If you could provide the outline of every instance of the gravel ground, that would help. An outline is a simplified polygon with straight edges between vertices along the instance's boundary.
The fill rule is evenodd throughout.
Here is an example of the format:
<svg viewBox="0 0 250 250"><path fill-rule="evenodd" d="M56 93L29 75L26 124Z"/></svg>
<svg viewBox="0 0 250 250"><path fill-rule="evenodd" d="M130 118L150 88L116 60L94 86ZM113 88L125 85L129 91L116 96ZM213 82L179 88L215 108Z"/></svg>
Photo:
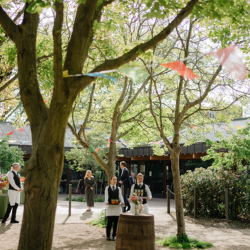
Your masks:
<svg viewBox="0 0 250 250"><path fill-rule="evenodd" d="M90 226L87 222L97 217L104 207L104 203L96 203L91 212L86 212L86 203L72 202L72 215L68 217L68 203L63 195L59 195L55 226L53 245L52 250L94 249L115 250L115 242L107 242L105 236L105 228L101 228ZM211 242L215 247L209 249L214 250L250 250L250 228L249 224L240 224L237 222L231 222L228 224L223 220L194 219L191 217L186 217L186 229L188 236L204 241ZM166 200L162 199L152 199L149 203L149 208L155 219L155 226L156 238L176 234L176 225L174 205L174 201L171 199L171 214L166 214ZM16 250L18 245L18 241L21 225L23 209L23 205L19 205L17 218L21 224L10 224L8 219L7 224L0 224L0 234L1 250ZM156 244L156 250L169 249Z"/></svg>

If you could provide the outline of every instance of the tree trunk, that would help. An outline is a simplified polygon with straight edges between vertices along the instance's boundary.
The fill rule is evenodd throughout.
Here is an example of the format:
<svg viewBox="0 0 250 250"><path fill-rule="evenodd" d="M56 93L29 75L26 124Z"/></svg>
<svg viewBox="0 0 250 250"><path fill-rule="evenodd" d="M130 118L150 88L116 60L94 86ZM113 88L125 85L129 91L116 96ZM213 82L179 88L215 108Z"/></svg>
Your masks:
<svg viewBox="0 0 250 250"><path fill-rule="evenodd" d="M22 228L20 237L18 250L49 250L52 246L53 233L59 186L63 168L64 158L64 141L67 124L68 116L70 112L70 107L73 101L74 97L70 96L67 100L69 104L63 108L61 108L61 103L54 104L50 109L50 110L42 121L39 110L37 113L37 120L40 120L39 125L31 123L32 137L32 142L33 148L31 157L24 166L24 173L26 177L25 184L25 199L23 219ZM67 102L62 98L62 102Z"/></svg>
<svg viewBox="0 0 250 250"><path fill-rule="evenodd" d="M177 152L178 153L174 152L176 153L171 154L171 165L173 177L174 188L175 200L176 209L177 229L177 234L178 236L185 235L186 233L185 228L184 213L183 206L183 202L181 188L180 176L179 163L179 153Z"/></svg>
<svg viewBox="0 0 250 250"><path fill-rule="evenodd" d="M57 206L58 190L63 169L64 155L64 140L61 140L60 143L51 143L52 139L58 132L64 134L65 132L65 126L62 126L61 131L54 131L45 130L48 134L42 136L33 143L33 149L32 156L26 164L24 169L26 178L25 185L25 199L24 210L21 234L20 237L18 250L40 250L51 249L52 243L56 206ZM51 145L47 145L49 141Z"/></svg>

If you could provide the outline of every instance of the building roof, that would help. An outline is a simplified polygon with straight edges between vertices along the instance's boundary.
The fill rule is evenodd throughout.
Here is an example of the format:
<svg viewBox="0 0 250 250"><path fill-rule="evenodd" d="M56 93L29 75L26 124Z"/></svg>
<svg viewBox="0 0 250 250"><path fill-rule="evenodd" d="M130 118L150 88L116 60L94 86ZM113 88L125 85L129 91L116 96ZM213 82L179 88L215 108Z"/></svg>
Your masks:
<svg viewBox="0 0 250 250"><path fill-rule="evenodd" d="M19 131L11 122L0 122L0 141L2 136L13 131L14 129L14 134L10 135L10 139L7 143L11 146L17 146L23 150L27 154L31 154L32 152L32 138L30 126L29 124L24 127L23 126L23 131ZM74 139L72 140L71 138L75 138L70 129L70 128L67 127L66 129L64 145L65 151L70 151L73 147L74 149L75 145L71 143L75 141ZM126 143L122 138L118 140L122 143L118 145L121 147L126 147ZM87 128L84 130L89 130L92 128ZM108 137L107 140L108 142Z"/></svg>
<svg viewBox="0 0 250 250"><path fill-rule="evenodd" d="M202 135L203 138L208 139L212 141L218 141L221 139L216 137L216 133L217 131L221 132L223 136L226 139L230 139L231 135L229 131L231 127L232 131L236 131L237 129L245 127L247 122L249 122L250 124L250 118L248 117L246 118L239 118L232 120L232 121L229 126L223 122L213 125L208 125L206 126L211 126L211 130L207 133ZM204 141L200 137L200 140L193 144L188 146L184 146L185 142L186 134L187 130L185 129L181 131L180 136L181 144L180 142L181 150L181 154L198 153L205 153L209 147L208 147ZM123 155L124 157L143 156L150 156L154 155L153 150L151 146L143 146L139 147L134 147L133 149L127 148L123 148L119 150L119 153ZM193 127L194 133L188 136L192 137L191 138L195 136L196 132L195 134L196 129L194 128ZM165 154L165 155L169 155L170 153L168 150ZM170 142L172 141L172 137L169 137ZM161 144L163 147L164 145L163 140Z"/></svg>
<svg viewBox="0 0 250 250"><path fill-rule="evenodd" d="M17 146L19 147L28 154L31 154L32 150L32 138L30 126L29 124L24 127L23 126L23 131L21 131L17 130L15 126L13 126L13 124L9 122L0 122L0 141L2 136L13 131L14 129L14 134L10 135L10 139L8 142L10 146ZM70 151L71 148L74 148L75 145L70 142L72 142L71 138L74 138L74 136L69 128L66 129L64 145L65 149L65 151ZM90 128L86 128L86 130L90 130Z"/></svg>

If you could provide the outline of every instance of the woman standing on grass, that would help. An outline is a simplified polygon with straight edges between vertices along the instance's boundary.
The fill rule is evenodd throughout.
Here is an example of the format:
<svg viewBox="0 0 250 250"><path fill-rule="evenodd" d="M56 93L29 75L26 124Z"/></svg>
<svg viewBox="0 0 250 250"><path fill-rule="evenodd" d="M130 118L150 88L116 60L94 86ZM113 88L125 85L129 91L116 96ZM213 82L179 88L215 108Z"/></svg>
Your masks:
<svg viewBox="0 0 250 250"><path fill-rule="evenodd" d="M87 170L85 176L84 180L85 188L85 192L86 200L88 208L86 211L91 211L91 207L95 206L94 205L94 188L96 184L95 181L94 176L93 178L91 170Z"/></svg>

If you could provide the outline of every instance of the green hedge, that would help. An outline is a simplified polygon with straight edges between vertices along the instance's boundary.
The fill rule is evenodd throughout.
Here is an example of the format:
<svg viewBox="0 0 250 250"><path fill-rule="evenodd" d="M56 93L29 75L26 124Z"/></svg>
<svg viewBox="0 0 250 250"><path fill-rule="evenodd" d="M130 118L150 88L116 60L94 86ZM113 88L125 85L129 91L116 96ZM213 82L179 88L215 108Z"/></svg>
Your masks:
<svg viewBox="0 0 250 250"><path fill-rule="evenodd" d="M239 170L235 172L222 170L214 170L211 168L206 169L202 168L196 168L193 172L189 171L185 174L181 176L182 189L183 201L186 214L193 214L194 188L196 185L197 189L197 203L198 215L205 217L210 217L221 218L225 217L225 188L229 187L229 208L230 218L235 218L240 215L242 217L246 219L250 219L250 176L246 170Z"/></svg>
<svg viewBox="0 0 250 250"><path fill-rule="evenodd" d="M80 197L81 196L78 197L74 197L70 200L74 201L81 202L86 202L86 198ZM98 197L100 198L94 198L94 202L104 202L105 199L102 197ZM66 197L65 200L68 201L69 199L69 197Z"/></svg>

